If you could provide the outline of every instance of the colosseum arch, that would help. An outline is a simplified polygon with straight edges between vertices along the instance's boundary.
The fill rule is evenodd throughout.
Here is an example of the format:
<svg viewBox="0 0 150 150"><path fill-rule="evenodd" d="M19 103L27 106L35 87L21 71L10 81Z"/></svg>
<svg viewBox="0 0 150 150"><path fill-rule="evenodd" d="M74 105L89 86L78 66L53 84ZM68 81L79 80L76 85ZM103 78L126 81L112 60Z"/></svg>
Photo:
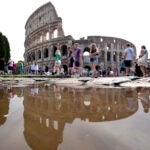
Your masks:
<svg viewBox="0 0 150 150"><path fill-rule="evenodd" d="M32 62L33 61L37 60L36 59L35 52L32 52L31 55Z"/></svg>
<svg viewBox="0 0 150 150"><path fill-rule="evenodd" d="M111 58L111 52L109 50L107 53L107 61L110 61L111 60L110 56Z"/></svg>
<svg viewBox="0 0 150 150"><path fill-rule="evenodd" d="M66 56L68 54L67 49L67 45L63 45L62 44L61 49L62 56Z"/></svg>
<svg viewBox="0 0 150 150"><path fill-rule="evenodd" d="M117 60L117 52L114 51L113 54L113 61L116 62Z"/></svg>
<svg viewBox="0 0 150 150"><path fill-rule="evenodd" d="M45 48L44 51L44 58L48 58L48 53L49 55L48 51L48 48Z"/></svg>
<svg viewBox="0 0 150 150"><path fill-rule="evenodd" d="M41 50L38 50L38 59L41 59Z"/></svg>
<svg viewBox="0 0 150 150"><path fill-rule="evenodd" d="M56 47L55 45L52 47L53 57L55 57L55 53L57 49L57 45Z"/></svg>

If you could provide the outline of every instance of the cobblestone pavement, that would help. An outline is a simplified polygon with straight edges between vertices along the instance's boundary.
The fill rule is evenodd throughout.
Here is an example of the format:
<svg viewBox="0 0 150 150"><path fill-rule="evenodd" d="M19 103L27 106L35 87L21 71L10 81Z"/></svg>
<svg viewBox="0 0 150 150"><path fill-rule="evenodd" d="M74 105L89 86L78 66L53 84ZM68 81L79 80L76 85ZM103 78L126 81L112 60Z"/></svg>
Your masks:
<svg viewBox="0 0 150 150"><path fill-rule="evenodd" d="M115 77L105 77L93 78L89 77L71 78L49 78L43 77L39 78L32 76L32 78L28 77L29 78L6 78L0 77L0 86L6 86L10 85L14 87L27 86L31 84L38 83L45 83L45 85L56 84L66 86L91 87L96 87L113 86L130 87L150 87L150 77L142 78L144 77L140 78L135 76Z"/></svg>

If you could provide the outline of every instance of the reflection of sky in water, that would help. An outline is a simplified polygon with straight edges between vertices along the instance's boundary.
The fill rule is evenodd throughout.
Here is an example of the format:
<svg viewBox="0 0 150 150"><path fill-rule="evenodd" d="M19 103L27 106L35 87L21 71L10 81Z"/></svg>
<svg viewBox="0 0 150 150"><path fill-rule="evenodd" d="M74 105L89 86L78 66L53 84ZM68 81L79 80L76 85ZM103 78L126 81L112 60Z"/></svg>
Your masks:
<svg viewBox="0 0 150 150"><path fill-rule="evenodd" d="M63 149L68 150L73 149L92 150L101 148L102 149L119 149L123 150L132 149L149 149L149 143L148 139L150 134L149 129L150 120L149 119L149 113L144 114L144 107L148 107L149 111L149 89L128 89L124 88L108 89L88 88L84 89L70 88L64 88L54 85L55 86L45 87L37 85L25 88L13 88L10 96L10 91L6 90L2 100L0 98L0 106L6 107L5 114L0 112L0 116L5 115L6 119L0 126L0 145L1 149ZM143 100L147 104L143 105ZM7 101L7 106L3 104ZM142 99L144 96L145 100Z"/></svg>

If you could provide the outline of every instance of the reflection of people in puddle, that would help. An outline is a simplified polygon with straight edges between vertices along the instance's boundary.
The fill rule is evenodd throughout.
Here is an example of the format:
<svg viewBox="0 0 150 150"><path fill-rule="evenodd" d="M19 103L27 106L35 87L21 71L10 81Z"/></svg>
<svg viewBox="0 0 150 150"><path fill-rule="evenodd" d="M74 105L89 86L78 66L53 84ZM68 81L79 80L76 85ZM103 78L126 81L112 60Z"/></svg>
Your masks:
<svg viewBox="0 0 150 150"><path fill-rule="evenodd" d="M128 90L122 92L125 92L125 96L127 101L126 109L130 112L134 112L137 108L136 107L137 102L135 97L134 92L131 88L128 92Z"/></svg>
<svg viewBox="0 0 150 150"><path fill-rule="evenodd" d="M39 89L36 85L30 89L31 96L32 95L37 95L39 91Z"/></svg>
<svg viewBox="0 0 150 150"><path fill-rule="evenodd" d="M58 85L53 85L53 89L55 94L55 97L57 101L56 102L56 110L60 110L60 109L62 105L61 97L62 99L61 95L61 91L60 87L56 86ZM63 91L63 88L62 89Z"/></svg>
<svg viewBox="0 0 150 150"><path fill-rule="evenodd" d="M146 88L142 87L144 88L140 88L142 89L138 92L138 98L140 99L144 110L142 110L146 113L150 112L149 111L150 105L150 90Z"/></svg>
<svg viewBox="0 0 150 150"><path fill-rule="evenodd" d="M7 89L8 93L8 98L9 100L13 98L15 94L15 92L12 87L10 87Z"/></svg>
<svg viewBox="0 0 150 150"><path fill-rule="evenodd" d="M20 92L18 95L18 97L22 97L23 95L23 88L21 87L19 88Z"/></svg>

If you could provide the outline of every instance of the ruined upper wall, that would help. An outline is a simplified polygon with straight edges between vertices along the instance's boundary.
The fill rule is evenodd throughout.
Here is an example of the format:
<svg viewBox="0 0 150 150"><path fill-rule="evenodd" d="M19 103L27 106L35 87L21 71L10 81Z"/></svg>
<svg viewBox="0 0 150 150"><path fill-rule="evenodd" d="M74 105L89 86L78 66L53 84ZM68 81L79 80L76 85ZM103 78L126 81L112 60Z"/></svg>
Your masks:
<svg viewBox="0 0 150 150"><path fill-rule="evenodd" d="M61 22L61 18L59 18L56 11L54 6L53 6L51 2L49 2L40 7L35 11L34 11L28 19L25 26L26 33L26 37L27 36L33 32L41 27L45 26L43 25L48 25L52 24L56 22Z"/></svg>

